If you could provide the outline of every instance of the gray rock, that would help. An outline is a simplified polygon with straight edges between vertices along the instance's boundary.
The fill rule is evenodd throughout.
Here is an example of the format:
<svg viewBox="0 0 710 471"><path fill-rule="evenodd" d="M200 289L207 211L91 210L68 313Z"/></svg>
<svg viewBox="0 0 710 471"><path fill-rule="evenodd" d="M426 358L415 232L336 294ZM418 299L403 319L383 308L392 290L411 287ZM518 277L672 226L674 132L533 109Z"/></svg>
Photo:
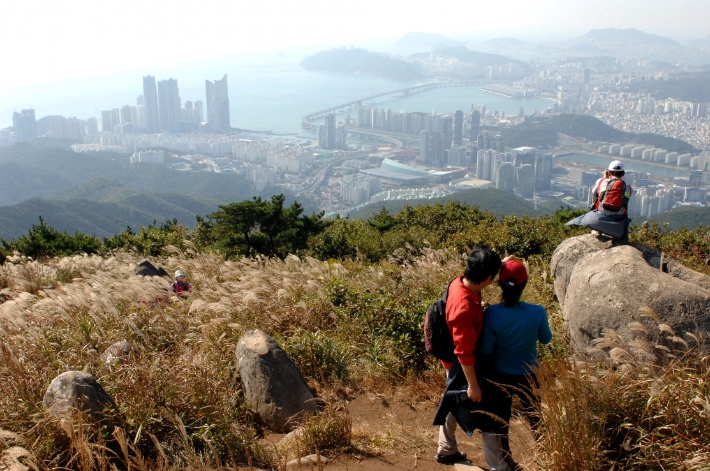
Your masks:
<svg viewBox="0 0 710 471"><path fill-rule="evenodd" d="M132 344L126 340L116 342L107 348L101 356L100 358L102 362L110 366L117 364L123 363L127 357L133 353L134 349Z"/></svg>
<svg viewBox="0 0 710 471"><path fill-rule="evenodd" d="M639 332L632 330L630 323L639 322L652 331L658 332L658 323L669 325L679 337L688 332L705 336L710 332L710 290L704 287L710 283L710 277L692 271L668 257L662 265L669 273L660 269L660 254L647 247L626 245L600 245L591 240L594 236L581 236L566 241L557 248L551 261L552 274L555 278L555 290L568 325L573 346L582 354L593 346L593 340L602 337L604 329L614 329L626 342L639 336ZM660 321L643 315L646 309L651 309Z"/></svg>
<svg viewBox="0 0 710 471"><path fill-rule="evenodd" d="M326 457L315 455L317 454L312 454L296 459L294 459L286 463L286 470L300 470L302 469L307 470L314 469L318 469L320 459L320 466L323 466L328 463L328 459Z"/></svg>
<svg viewBox="0 0 710 471"><path fill-rule="evenodd" d="M166 276L171 277L162 267L157 267L148 260L144 259L139 262L135 268L134 273L141 276L150 276L152 277L157 276L162 277Z"/></svg>
<svg viewBox="0 0 710 471"><path fill-rule="evenodd" d="M3 451L0 457L0 470L5 471L23 471L40 470L36 459L27 449L18 446L14 446Z"/></svg>
<svg viewBox="0 0 710 471"><path fill-rule="evenodd" d="M612 247L612 242L604 242L589 234L585 235L566 239L555 250L551 258L551 273L554 278L554 288L562 307L564 307L564 296L560 296L560 293L565 293L574 268L579 261L587 255L595 253Z"/></svg>
<svg viewBox="0 0 710 471"><path fill-rule="evenodd" d="M43 405L50 414L56 417L71 415L73 408L83 411L95 420L100 422L105 420L104 410L115 407L115 403L104 389L91 374L81 371L69 371L59 375L53 380L44 396Z"/></svg>
<svg viewBox="0 0 710 471"><path fill-rule="evenodd" d="M245 333L238 342L236 352L239 371L244 388L245 398L263 424L275 431L288 432L298 426L299 416L307 414L312 415L318 410L314 396L306 384L299 370L293 362L274 340L261 330L253 330Z"/></svg>

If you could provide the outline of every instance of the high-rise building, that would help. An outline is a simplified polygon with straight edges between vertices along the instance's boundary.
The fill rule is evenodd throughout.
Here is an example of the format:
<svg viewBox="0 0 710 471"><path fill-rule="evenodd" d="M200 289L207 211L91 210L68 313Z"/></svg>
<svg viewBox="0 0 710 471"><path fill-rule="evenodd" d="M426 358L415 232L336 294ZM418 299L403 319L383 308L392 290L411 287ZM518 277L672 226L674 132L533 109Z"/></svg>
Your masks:
<svg viewBox="0 0 710 471"><path fill-rule="evenodd" d="M534 194L535 180L535 175L534 166L529 164L524 164L519 167L516 167L516 193L523 198L532 198Z"/></svg>
<svg viewBox="0 0 710 471"><path fill-rule="evenodd" d="M425 130L420 130L420 147L418 156L416 157L416 161L420 163L426 163L427 157L427 153L429 146L429 133Z"/></svg>
<svg viewBox="0 0 710 471"><path fill-rule="evenodd" d="M143 98L145 109L145 121L143 124L144 129L148 132L158 132L160 127L158 107L158 98L155 80L154 76L145 76L143 79Z"/></svg>
<svg viewBox="0 0 710 471"><path fill-rule="evenodd" d="M194 102L194 107L196 115L197 122L198 124L204 121L204 109L203 102L200 100Z"/></svg>
<svg viewBox="0 0 710 471"><path fill-rule="evenodd" d="M20 112L13 112L13 124L15 135L15 139L19 141L25 141L37 138L37 130L35 112L33 109L27 109Z"/></svg>
<svg viewBox="0 0 710 471"><path fill-rule="evenodd" d="M515 181L516 173L515 168L512 162L502 162L499 166L497 170L495 182L496 188L513 193L515 187Z"/></svg>
<svg viewBox="0 0 710 471"><path fill-rule="evenodd" d="M158 97L159 121L161 130L166 130L172 132L180 132L181 110L181 102L178 88L177 79L170 79L158 81Z"/></svg>
<svg viewBox="0 0 710 471"><path fill-rule="evenodd" d="M480 129L481 113L477 110L473 110L471 114L471 120L470 141L472 142L476 141L478 137Z"/></svg>
<svg viewBox="0 0 710 471"><path fill-rule="evenodd" d="M325 118L325 134L326 132L325 140L327 149L336 149L336 118L334 114L330 112Z"/></svg>
<svg viewBox="0 0 710 471"><path fill-rule="evenodd" d="M87 133L90 134L97 134L98 132L98 122L96 118L92 117L87 120Z"/></svg>
<svg viewBox="0 0 710 471"><path fill-rule="evenodd" d="M111 110L101 110L102 124L102 132L114 132L114 128L120 124L121 124L120 113L119 109L116 108Z"/></svg>
<svg viewBox="0 0 710 471"><path fill-rule="evenodd" d="M538 192L550 189L552 177L552 173L554 162L551 154L547 154L545 155L536 155L534 160L535 176L535 191Z"/></svg>
<svg viewBox="0 0 710 471"><path fill-rule="evenodd" d="M137 108L129 105L124 105L121 109L121 123L125 125L125 129L128 131L134 131L138 126Z"/></svg>
<svg viewBox="0 0 710 471"><path fill-rule="evenodd" d="M464 115L462 110L456 110L454 114L453 123L453 146L461 146L463 141L463 133Z"/></svg>
<svg viewBox="0 0 710 471"><path fill-rule="evenodd" d="M443 142L445 149L451 148L451 144L453 139L454 129L454 124L453 117L449 115L445 116L437 115L435 121L435 130L442 134Z"/></svg>
<svg viewBox="0 0 710 471"><path fill-rule="evenodd" d="M231 129L229 105L227 74L220 80L215 80L214 83L206 80L206 95L207 125L208 129L212 131L227 131Z"/></svg>

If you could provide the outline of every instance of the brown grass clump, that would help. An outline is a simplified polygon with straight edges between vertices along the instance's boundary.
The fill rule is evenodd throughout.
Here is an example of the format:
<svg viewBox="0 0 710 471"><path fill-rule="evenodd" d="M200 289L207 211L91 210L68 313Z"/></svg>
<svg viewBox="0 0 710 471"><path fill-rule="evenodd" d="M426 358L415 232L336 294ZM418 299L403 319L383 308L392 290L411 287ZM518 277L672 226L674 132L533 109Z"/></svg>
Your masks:
<svg viewBox="0 0 710 471"><path fill-rule="evenodd" d="M645 337L627 342L613 332L608 332L596 344L608 354L610 363L592 366L583 363L558 360L542 367L539 374L541 385L543 428L539 445L541 466L545 469L568 469L585 470L608 469L710 469L710 408L708 382L710 375L710 362L703 355L697 337L689 333L684 340L662 323L654 332L648 331ZM671 351L664 343L675 344L677 348Z"/></svg>

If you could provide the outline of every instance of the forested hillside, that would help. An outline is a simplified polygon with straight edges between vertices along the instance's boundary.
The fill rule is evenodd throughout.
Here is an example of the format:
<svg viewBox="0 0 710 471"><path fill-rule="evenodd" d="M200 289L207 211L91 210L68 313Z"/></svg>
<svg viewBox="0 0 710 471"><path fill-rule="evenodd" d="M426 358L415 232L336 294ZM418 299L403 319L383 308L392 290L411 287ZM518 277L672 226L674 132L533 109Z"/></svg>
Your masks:
<svg viewBox="0 0 710 471"><path fill-rule="evenodd" d="M681 140L649 133L639 134L630 133L618 130L591 116L571 114L563 114L550 117L545 116L533 117L528 118L524 123L502 130L501 133L507 146L514 147L526 146L541 147L553 147L559 144L559 134L561 134L593 141L616 143L631 143L641 145L650 145L670 151L682 153L693 152L694 148L689 144Z"/></svg>
<svg viewBox="0 0 710 471"><path fill-rule="evenodd" d="M0 148L0 175L3 175L3 183L0 187L0 206L16 204L31 198L46 197L63 190L103 177L142 192L174 193L192 195L229 195L231 200L239 200L251 197L254 193L253 186L240 176L207 172L179 172L162 165L140 164L129 164L129 155L107 152L87 154L83 153L76 153L64 146L57 147L59 143L50 141L36 143L19 143L6 148Z"/></svg>

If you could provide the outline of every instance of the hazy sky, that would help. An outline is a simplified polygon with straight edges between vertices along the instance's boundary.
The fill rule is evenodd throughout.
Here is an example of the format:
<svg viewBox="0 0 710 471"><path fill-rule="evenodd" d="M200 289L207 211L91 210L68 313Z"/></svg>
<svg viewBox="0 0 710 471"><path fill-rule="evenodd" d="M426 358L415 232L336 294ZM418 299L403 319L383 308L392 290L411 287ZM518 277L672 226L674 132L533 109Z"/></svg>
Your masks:
<svg viewBox="0 0 710 471"><path fill-rule="evenodd" d="M504 36L530 40L577 38L593 28L633 28L679 40L709 38L710 0L517 0L451 0L447 2L403 2L399 0L360 0L353 2L314 0L303 2L291 0L160 0L5 0L0 11L0 36L1 52L0 97L7 98L36 84L80 76L111 73L123 70L141 70L147 75L157 66L178 64L208 57L265 49L290 50L298 46L322 47L359 46L373 47L375 40L384 39L392 43L405 33L414 31L436 33L455 39L480 41ZM21 108L27 102L23 93L18 98Z"/></svg>

